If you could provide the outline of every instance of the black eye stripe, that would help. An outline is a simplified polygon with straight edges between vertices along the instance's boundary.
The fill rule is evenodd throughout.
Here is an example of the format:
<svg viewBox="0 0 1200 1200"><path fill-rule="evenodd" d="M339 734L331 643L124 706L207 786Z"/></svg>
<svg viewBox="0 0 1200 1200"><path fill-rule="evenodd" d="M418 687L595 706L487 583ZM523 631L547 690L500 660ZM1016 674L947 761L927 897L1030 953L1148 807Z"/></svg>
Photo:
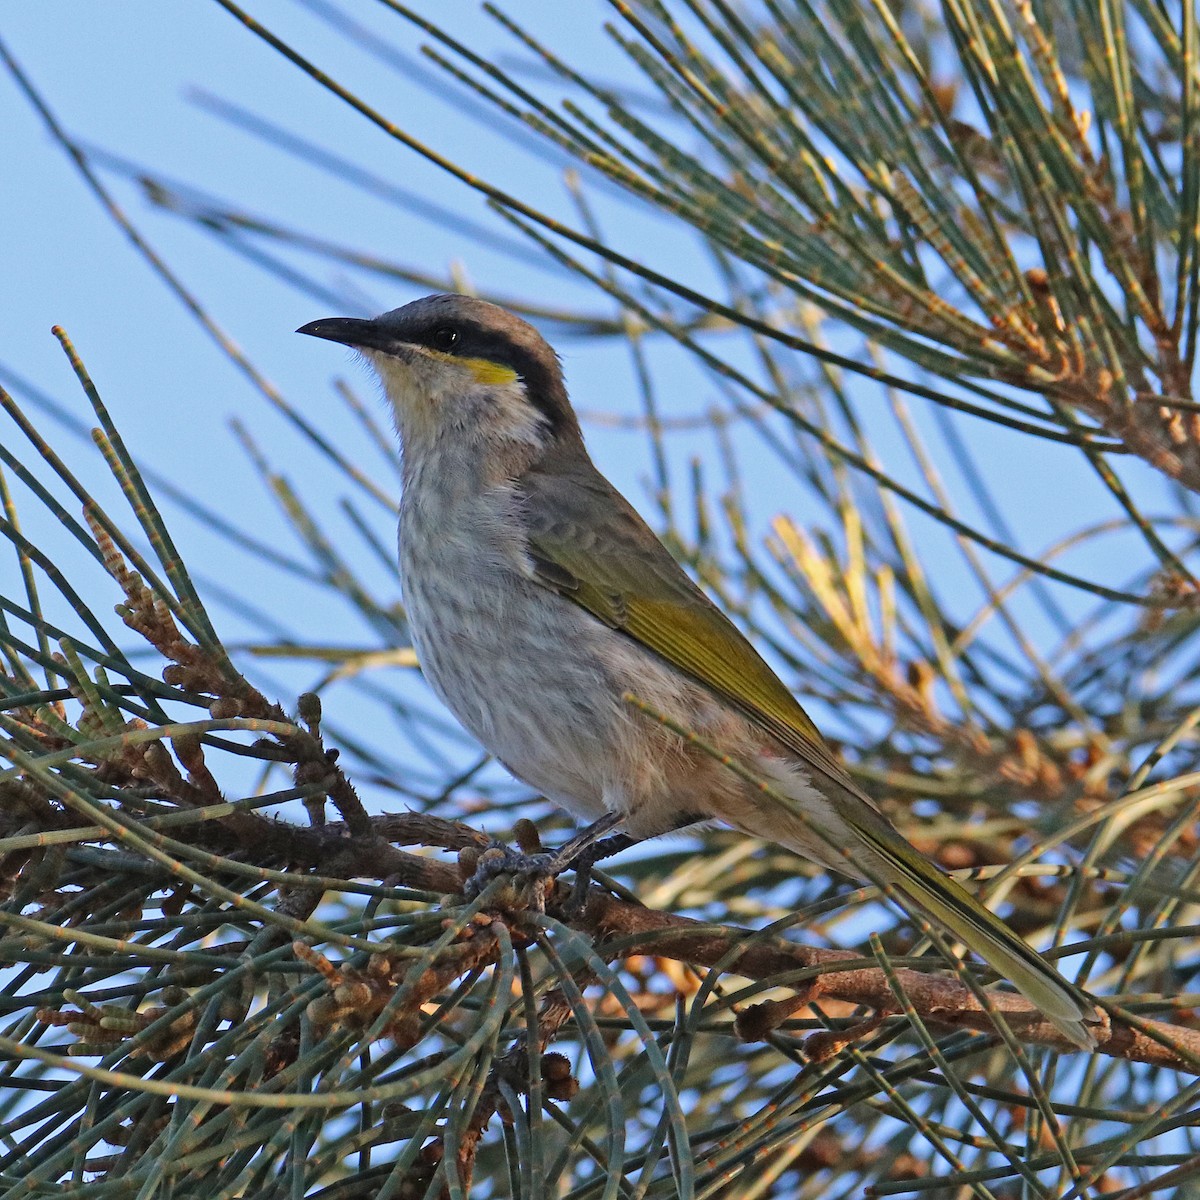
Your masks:
<svg viewBox="0 0 1200 1200"><path fill-rule="evenodd" d="M535 347L527 346L507 335L468 319L447 320L443 318L396 330L401 339L456 357L479 359L510 368L524 384L529 401L543 414L552 430L557 430L564 421L563 410L567 407L566 396L552 351L546 348L546 355L539 355Z"/></svg>

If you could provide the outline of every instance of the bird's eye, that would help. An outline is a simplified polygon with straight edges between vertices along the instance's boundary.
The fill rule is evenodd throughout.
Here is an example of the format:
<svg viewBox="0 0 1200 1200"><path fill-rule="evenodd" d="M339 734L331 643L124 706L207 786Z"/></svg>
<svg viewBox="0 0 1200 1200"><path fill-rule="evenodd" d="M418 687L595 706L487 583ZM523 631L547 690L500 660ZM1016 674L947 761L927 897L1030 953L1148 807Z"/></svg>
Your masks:
<svg viewBox="0 0 1200 1200"><path fill-rule="evenodd" d="M448 352L452 350L458 342L460 337L458 330L451 326L444 326L433 330L431 337L431 343L434 348L441 351Z"/></svg>

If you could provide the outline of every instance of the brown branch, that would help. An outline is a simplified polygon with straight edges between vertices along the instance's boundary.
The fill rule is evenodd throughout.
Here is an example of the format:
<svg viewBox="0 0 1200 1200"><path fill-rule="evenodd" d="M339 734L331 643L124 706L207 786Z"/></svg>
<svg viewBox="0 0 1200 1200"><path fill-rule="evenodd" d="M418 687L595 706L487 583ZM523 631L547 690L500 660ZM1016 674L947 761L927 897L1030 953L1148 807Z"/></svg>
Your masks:
<svg viewBox="0 0 1200 1200"><path fill-rule="evenodd" d="M819 968L822 972L804 984L802 1002L831 999L889 1014L897 1010L896 1000L884 972L877 967L831 970L833 964L862 960L854 953L801 945L735 926L719 926L625 902L593 886L583 911L567 919L574 928L591 935L617 958L648 955L711 968L723 962L729 972L760 982L797 970ZM308 871L338 879L371 878L435 893L456 894L462 889L462 874L458 864L400 850L394 842L453 850L487 846L490 839L462 823L422 814L407 813L372 816L370 837L353 837L344 823L306 828L253 815L261 837L238 846L240 860L264 863L283 860L297 867L297 885L302 885ZM1200 1075L1200 1030L1148 1019L1135 1028L1119 1018L1105 1018L1094 1028L1099 1053ZM972 992L951 975L900 968L894 974L921 1019L946 1027L993 1032L992 1021ZM992 990L988 997L1021 1041L1066 1052L1077 1051L1029 1001L1015 993ZM760 1036L796 1009L795 1000L759 1006L744 1015L738 1027L747 1036ZM197 824L192 835L193 844L229 850L229 832L219 820ZM525 910L520 893L510 888L502 898L506 916L519 926ZM59 828L75 827L65 815L49 823ZM1158 1034L1166 1044L1159 1043L1147 1030Z"/></svg>
<svg viewBox="0 0 1200 1200"><path fill-rule="evenodd" d="M831 998L886 1013L896 1011L896 1000L883 970L873 966L844 971L828 970L831 964L861 959L853 953L801 945L734 926L717 926L631 904L593 888L577 927L608 943L619 942L619 956L647 955L670 958L709 968L723 962L728 972L761 982L785 973L814 968L826 968L804 986L804 1002ZM1144 1021L1139 1024L1161 1036L1168 1045L1116 1019L1105 1019L1093 1028L1099 1053L1200 1075L1200 1030L1158 1021ZM945 1027L995 1032L990 1018L970 989L951 976L901 968L894 972L902 988L921 1018ZM1020 1041L1066 1052L1078 1051L1029 1001L1019 994L991 990L987 996ZM758 1018L741 1022L746 1034L761 1034L773 1026L770 1016L787 1009L788 1001L778 1010L759 1005Z"/></svg>
<svg viewBox="0 0 1200 1200"><path fill-rule="evenodd" d="M801 945L735 926L719 926L626 902L593 886L583 912L567 923L610 946L618 958L648 955L711 968L737 953L725 970L760 982L796 970L824 968L821 974L804 984L804 1002L833 999L887 1013L896 1012L896 1000L884 972L876 967L840 971L827 969L834 963L862 960L855 953ZM1163 1038L1168 1045L1118 1019L1105 1017L1093 1028L1099 1053L1200 1075L1200 1030L1162 1021L1146 1020L1140 1024ZM950 975L899 968L894 974L921 1019L946 1027L995 1032L991 1019L970 989ZM350 856L360 867L373 858L387 862L389 878L396 883L450 894L462 887L458 866L388 848L384 853L364 847L364 854ZM397 814L373 818L377 829L396 839L455 848L487 841L463 824L415 814ZM988 997L1020 1041L1074 1054L1078 1050L1024 997L1016 993L991 990ZM782 1001L777 1009L760 1005L740 1027L748 1034L775 1026L770 1017L795 1009L795 1001ZM353 840L339 839L348 851ZM520 908L507 915L520 918Z"/></svg>

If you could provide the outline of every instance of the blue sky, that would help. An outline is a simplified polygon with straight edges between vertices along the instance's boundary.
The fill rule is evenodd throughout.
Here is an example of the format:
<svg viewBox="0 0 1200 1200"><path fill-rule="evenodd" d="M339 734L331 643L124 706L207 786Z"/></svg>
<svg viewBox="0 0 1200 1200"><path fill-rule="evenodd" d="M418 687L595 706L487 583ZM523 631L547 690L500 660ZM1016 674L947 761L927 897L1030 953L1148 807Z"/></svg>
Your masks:
<svg viewBox="0 0 1200 1200"><path fill-rule="evenodd" d="M213 4L163 5L136 0L113 6L61 5L16 6L7 13L3 37L72 137L275 220L440 273L457 258L483 286L505 286L516 294L547 288L547 275L469 248L456 233L329 178L214 116L196 101L199 91L272 119L338 152L414 194L438 201L466 217L488 220L479 198L391 140L307 79ZM220 425L252 403L238 377L213 354L208 339L173 300L84 187L71 164L6 77L3 82L9 186L0 190L0 211L5 227L4 362L45 384L66 377L49 326L62 323L72 335L111 402L138 422L144 453L168 452L187 428L189 466L199 482L224 465ZM325 310L216 247L211 238L148 205L137 188L106 172L105 183L178 275L271 378L299 404L332 369L327 349L290 336L292 328ZM530 163L413 79L378 62L297 3L258 6L274 28L411 130L503 185L519 186L539 168L557 191L556 170ZM376 3L345 6L416 62L422 35ZM461 35L499 47L498 31L471 6L463 5L454 25ZM558 12L555 29L569 39L569 21L595 20L599 5L580 4L565 19L559 5L528 6ZM415 290L399 284L375 297L384 308L409 299Z"/></svg>

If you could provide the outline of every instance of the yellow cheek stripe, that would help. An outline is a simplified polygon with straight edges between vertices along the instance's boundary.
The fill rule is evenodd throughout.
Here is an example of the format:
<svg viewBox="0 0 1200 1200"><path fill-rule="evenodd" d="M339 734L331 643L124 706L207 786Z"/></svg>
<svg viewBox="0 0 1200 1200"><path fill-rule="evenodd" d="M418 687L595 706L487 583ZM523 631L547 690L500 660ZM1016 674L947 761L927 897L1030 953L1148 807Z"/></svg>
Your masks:
<svg viewBox="0 0 1200 1200"><path fill-rule="evenodd" d="M520 378L517 372L507 366L483 358L473 357L460 357L430 348L422 347L422 352L432 358L467 368L478 382L491 385L510 384L515 382Z"/></svg>
<svg viewBox="0 0 1200 1200"><path fill-rule="evenodd" d="M469 370L478 382L491 385L510 384L517 381L518 375L512 368L483 358L455 358L454 361L463 365Z"/></svg>

